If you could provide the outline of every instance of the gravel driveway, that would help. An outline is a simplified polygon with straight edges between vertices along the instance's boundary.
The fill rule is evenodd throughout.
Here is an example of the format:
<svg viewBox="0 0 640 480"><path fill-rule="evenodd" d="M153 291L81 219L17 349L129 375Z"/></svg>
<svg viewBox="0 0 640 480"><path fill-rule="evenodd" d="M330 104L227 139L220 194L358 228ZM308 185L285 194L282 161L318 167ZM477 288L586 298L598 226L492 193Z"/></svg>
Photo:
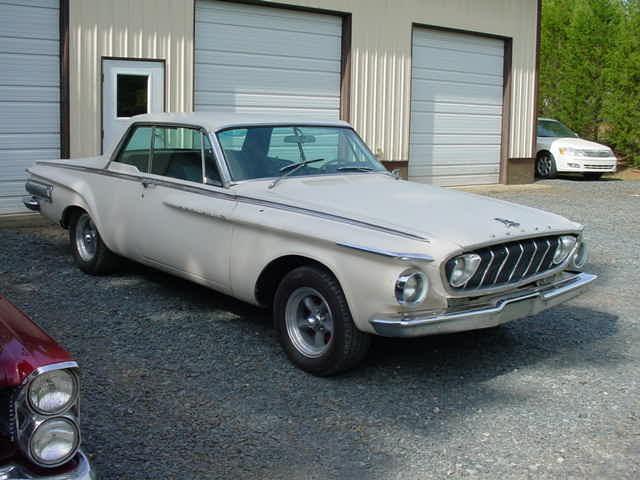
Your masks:
<svg viewBox="0 0 640 480"><path fill-rule="evenodd" d="M87 276L73 266L65 231L55 228L0 230L0 290L75 354L82 367L84 445L104 479L227 478L284 479L543 478L640 478L640 275L640 182L555 180L542 183L545 188L492 193L496 197L550 210L587 224L585 236L592 250L589 269L601 277L590 293L556 309L489 331L410 340L377 339L363 367L330 380L312 377L292 367L278 345L267 313L206 289L135 264L116 276L98 278Z"/></svg>

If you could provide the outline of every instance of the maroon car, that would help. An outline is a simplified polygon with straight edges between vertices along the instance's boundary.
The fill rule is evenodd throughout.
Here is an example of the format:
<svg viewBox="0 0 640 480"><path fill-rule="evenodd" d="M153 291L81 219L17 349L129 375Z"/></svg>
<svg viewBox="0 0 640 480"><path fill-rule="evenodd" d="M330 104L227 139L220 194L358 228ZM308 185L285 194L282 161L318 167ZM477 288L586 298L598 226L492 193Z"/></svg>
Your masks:
<svg viewBox="0 0 640 480"><path fill-rule="evenodd" d="M7 300L0 295L0 479L90 480L97 478L87 459L80 450L79 409L79 373L77 364L66 350L61 347L39 327Z"/></svg>

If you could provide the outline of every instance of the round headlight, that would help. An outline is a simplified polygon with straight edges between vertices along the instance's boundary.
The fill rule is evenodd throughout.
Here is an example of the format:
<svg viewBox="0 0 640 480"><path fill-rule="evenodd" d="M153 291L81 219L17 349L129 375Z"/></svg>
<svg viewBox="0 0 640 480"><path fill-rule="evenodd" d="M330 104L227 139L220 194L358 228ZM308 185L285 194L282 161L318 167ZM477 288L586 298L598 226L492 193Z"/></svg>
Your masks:
<svg viewBox="0 0 640 480"><path fill-rule="evenodd" d="M33 433L30 440L30 450L33 460L39 464L45 466L56 466L61 464L68 460L75 452L78 448L80 439L78 427L71 420L61 417L47 419L37 427Z"/></svg>
<svg viewBox="0 0 640 480"><path fill-rule="evenodd" d="M427 277L423 272L416 270L409 270L402 273L397 280L395 288L395 295L398 303L405 305L414 305L422 302L426 297L428 290L428 281Z"/></svg>
<svg viewBox="0 0 640 480"><path fill-rule="evenodd" d="M37 376L30 384L28 394L29 402L33 409L42 414L47 415L57 414L66 410L75 402L78 392L78 383L74 374L66 370L54 370Z"/></svg>
<svg viewBox="0 0 640 480"><path fill-rule="evenodd" d="M477 254L471 253L473 254L466 254L456 257L450 261L450 268L449 281L450 285L457 288L463 286L476 272L481 262L481 257Z"/></svg>
<svg viewBox="0 0 640 480"><path fill-rule="evenodd" d="M553 264L560 264L565 261L575 246L577 240L575 236L569 235L564 235L559 238L557 248L553 258Z"/></svg>
<svg viewBox="0 0 640 480"><path fill-rule="evenodd" d="M585 242L581 241L578 245L574 254L571 261L572 266L580 270L586 264L588 257L587 248Z"/></svg>

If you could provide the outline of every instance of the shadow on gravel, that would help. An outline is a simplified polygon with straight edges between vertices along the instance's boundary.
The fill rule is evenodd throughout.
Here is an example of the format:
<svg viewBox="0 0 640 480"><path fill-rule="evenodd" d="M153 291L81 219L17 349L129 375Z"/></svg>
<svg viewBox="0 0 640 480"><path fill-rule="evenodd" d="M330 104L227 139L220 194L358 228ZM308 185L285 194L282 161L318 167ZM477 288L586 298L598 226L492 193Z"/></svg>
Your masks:
<svg viewBox="0 0 640 480"><path fill-rule="evenodd" d="M564 373L582 369L588 382L590 366L626 362L610 339L617 331L617 316L574 305L562 306L493 330L409 340L376 339L362 368L334 378L317 378L295 369L285 357L273 331L270 313L192 283L137 264L125 264L120 274L104 277L88 277L74 268L62 236L50 239L39 236L4 235L4 248L15 256L29 244L25 261L15 262L0 279L0 288L73 353L82 367L84 449L92 455L102 477L118 479L195 478L341 478L393 478L426 451L438 453L453 440L466 436L468 419L510 410L521 416L532 403L550 401L545 393L562 387Z"/></svg>

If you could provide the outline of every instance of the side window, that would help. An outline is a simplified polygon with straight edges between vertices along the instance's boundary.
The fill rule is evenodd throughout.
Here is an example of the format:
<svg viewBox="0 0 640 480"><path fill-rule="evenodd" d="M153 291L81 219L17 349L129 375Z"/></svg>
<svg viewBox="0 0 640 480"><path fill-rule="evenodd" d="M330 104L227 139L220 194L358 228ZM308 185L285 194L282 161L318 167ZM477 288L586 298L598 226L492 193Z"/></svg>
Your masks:
<svg viewBox="0 0 640 480"><path fill-rule="evenodd" d="M158 126L153 128L153 134L151 164L150 172L154 174L184 180L201 183L203 179L202 162L202 133L198 130L181 127Z"/></svg>
<svg viewBox="0 0 640 480"><path fill-rule="evenodd" d="M130 133L124 148L121 149L115 161L126 164L132 165L136 167L142 172L148 172L150 153L151 149L152 127L143 126L137 127Z"/></svg>

